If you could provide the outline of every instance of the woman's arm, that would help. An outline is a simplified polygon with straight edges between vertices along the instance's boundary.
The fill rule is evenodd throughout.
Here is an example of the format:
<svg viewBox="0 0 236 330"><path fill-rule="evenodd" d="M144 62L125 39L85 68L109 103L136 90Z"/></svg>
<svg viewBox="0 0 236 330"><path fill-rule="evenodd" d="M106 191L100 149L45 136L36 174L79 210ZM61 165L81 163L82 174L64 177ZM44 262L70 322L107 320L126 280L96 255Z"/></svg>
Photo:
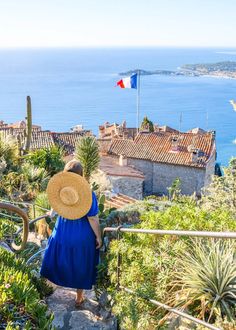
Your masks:
<svg viewBox="0 0 236 330"><path fill-rule="evenodd" d="M100 229L99 220L98 216L91 216L93 217L88 217L88 220L96 237L97 246L95 247L98 249L102 246L101 231Z"/></svg>

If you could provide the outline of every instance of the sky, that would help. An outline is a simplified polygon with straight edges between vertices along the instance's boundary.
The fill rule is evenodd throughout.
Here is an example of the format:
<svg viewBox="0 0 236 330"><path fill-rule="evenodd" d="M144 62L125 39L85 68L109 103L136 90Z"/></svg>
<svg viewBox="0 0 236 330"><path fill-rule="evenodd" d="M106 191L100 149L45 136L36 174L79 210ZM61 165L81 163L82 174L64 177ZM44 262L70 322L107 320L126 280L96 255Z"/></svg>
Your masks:
<svg viewBox="0 0 236 330"><path fill-rule="evenodd" d="M145 47L167 46L178 47L236 47L236 39L235 35L236 29L236 0L0 0L0 48L19 47L134 47L138 46Z"/></svg>

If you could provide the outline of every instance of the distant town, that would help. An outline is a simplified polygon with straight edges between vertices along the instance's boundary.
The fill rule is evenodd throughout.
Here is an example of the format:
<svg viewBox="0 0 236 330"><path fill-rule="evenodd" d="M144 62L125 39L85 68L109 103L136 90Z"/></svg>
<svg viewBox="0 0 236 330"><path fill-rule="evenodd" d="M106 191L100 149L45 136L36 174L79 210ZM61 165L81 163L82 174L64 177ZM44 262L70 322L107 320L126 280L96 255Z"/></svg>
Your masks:
<svg viewBox="0 0 236 330"><path fill-rule="evenodd" d="M135 199L142 199L146 196L154 194L159 195L164 195L168 194L168 188L177 177L181 180L181 190L183 194L190 195L194 193L200 196L202 188L208 186L211 181L211 177L216 171L216 156L215 135L215 131L206 131L200 128L195 128L186 132L182 132L167 126L161 126L153 123L145 117L139 130L127 126L125 121L120 124L107 122L99 126L99 135L97 139L100 152L100 173L108 179L113 188L116 193L123 194ZM34 150L56 146L63 148L65 157L68 160L74 157L74 152L79 139L84 136L93 136L92 131L84 129L82 125L77 125L68 132L61 133L44 130L38 125L32 125L32 130L30 146L30 150ZM18 143L20 150L25 143L25 132L27 125L26 121L21 121L11 124L7 124L0 120L0 134L6 137L11 135Z"/></svg>
<svg viewBox="0 0 236 330"><path fill-rule="evenodd" d="M152 75L187 76L209 76L227 78L236 78L236 62L230 61L223 61L225 62L209 63L191 64L187 64L183 65L174 71L170 70L139 70L137 69L119 73L122 76L131 75L131 74L139 72L140 75Z"/></svg>

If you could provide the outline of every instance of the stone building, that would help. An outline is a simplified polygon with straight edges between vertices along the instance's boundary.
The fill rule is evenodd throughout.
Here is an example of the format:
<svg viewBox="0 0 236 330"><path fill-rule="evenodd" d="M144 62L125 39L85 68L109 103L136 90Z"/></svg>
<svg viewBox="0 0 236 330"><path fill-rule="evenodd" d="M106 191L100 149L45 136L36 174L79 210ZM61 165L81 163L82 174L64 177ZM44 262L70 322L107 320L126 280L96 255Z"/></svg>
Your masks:
<svg viewBox="0 0 236 330"><path fill-rule="evenodd" d="M156 194L161 195L168 193L168 189L176 178L181 179L181 190L182 194L190 195L194 193L200 196L202 188L208 185L215 170L216 151L215 142L215 136L214 132L206 132L202 130L193 130L186 133L182 133L168 129L164 131L162 130L152 133L141 132L134 140L126 139L113 139L107 151L110 156L118 163L121 158L129 166L141 172L145 176L143 188L144 195Z"/></svg>
<svg viewBox="0 0 236 330"><path fill-rule="evenodd" d="M41 127L37 125L32 125L32 133L30 146L30 150L35 150L43 148L49 148L53 146L57 146L61 147L65 151L65 155L71 155L75 150L76 145L81 137L86 135L92 135L92 132L88 130L83 130L74 132L70 132L60 133L48 131L41 130ZM26 125L24 121L21 122L0 127L0 136L6 138L9 136L13 137L21 147L23 147L26 139L25 132Z"/></svg>
<svg viewBox="0 0 236 330"><path fill-rule="evenodd" d="M137 133L137 129L135 128L131 128L127 127L126 122L127 121L123 121L122 124L119 124L115 123L111 124L108 122L104 123L104 124L99 126L99 139L107 139L120 138L133 139L136 137Z"/></svg>
<svg viewBox="0 0 236 330"><path fill-rule="evenodd" d="M99 167L101 174L105 174L106 178L109 182L109 188L113 193L117 194L121 194L129 196L135 199L143 199L143 185L145 177L142 172L136 169L132 165L128 166L126 160L120 157L118 162L116 159L109 156L105 156L101 156L100 167ZM96 180L97 183L99 180Z"/></svg>

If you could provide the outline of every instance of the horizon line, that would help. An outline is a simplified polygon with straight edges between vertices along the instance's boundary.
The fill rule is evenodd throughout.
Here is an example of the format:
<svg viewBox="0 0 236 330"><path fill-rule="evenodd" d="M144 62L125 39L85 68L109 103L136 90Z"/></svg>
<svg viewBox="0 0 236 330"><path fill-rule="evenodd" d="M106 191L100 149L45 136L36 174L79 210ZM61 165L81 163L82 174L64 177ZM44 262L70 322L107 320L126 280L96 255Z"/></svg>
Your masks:
<svg viewBox="0 0 236 330"><path fill-rule="evenodd" d="M91 45L69 46L61 46L57 45L59 46L5 46L1 47L0 45L0 50L20 50L29 49L33 50L44 49L94 49L120 49L124 48L129 49L153 49L164 48L185 49L217 49L215 48L222 49L228 48L232 49L236 49L236 45L234 46L210 45L212 46L196 46L178 45L180 46L174 45L134 45L130 46L126 45L100 45L102 46L95 45Z"/></svg>

